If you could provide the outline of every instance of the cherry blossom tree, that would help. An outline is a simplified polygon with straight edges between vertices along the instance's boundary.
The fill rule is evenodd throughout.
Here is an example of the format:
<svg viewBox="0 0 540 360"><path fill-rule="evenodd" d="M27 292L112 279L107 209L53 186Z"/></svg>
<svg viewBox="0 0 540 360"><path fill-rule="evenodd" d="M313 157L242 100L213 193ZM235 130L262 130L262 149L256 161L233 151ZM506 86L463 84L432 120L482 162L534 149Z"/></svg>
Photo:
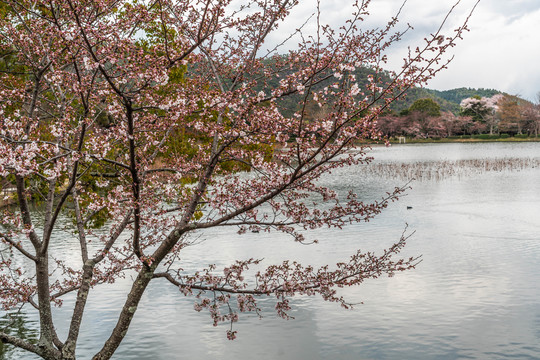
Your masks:
<svg viewBox="0 0 540 360"><path fill-rule="evenodd" d="M540 130L540 93L538 93L536 98L536 102L524 102L521 106L521 112L524 119L524 129L528 134L530 136L535 135L533 136L537 137Z"/></svg>
<svg viewBox="0 0 540 360"><path fill-rule="evenodd" d="M417 258L399 259L406 235L380 254L358 252L337 265L317 268L288 261L258 270L252 279L243 279L247 269L258 269L259 259L241 259L222 270L211 266L189 275L182 270L182 250L193 244L193 232L216 227L237 227L240 235L256 231L275 231L289 234L294 241L310 242L305 230L327 227L338 229L350 223L370 220L404 191L398 187L373 203L365 203L353 192L343 196L317 182L321 175L346 166L368 163L364 141L380 140L375 124L378 115L409 88L426 82L449 63L445 54L463 34L468 19L448 37L442 34L443 25L404 58L403 67L384 83L379 76L387 60L386 50L410 28L398 29L398 15L381 28L361 31L360 24L368 14L369 1L356 1L351 19L337 30L321 24L320 11L315 7L316 32L305 35L302 28L284 37L282 45L263 47L270 33L275 33L298 1L286 0L232 2L228 0L3 0L0 15L0 177L14 186L16 206L4 209L1 219L0 298L4 310L18 309L35 310L39 317L39 340L35 343L4 330L0 332L1 340L47 359L75 359L75 352L89 293L102 283L111 283L127 273L135 274L132 286L106 343L96 345L95 359L109 359L124 339L141 298L151 281L168 281L184 295L196 297L196 310L209 312L214 323L234 323L242 312L258 312L257 297L261 295L275 297L277 313L286 319L292 295L320 295L325 300L351 306L335 289L360 284L366 279L414 268ZM73 218L72 240L78 245L80 267L75 267L59 254L51 254L60 218ZM70 293L75 299L67 337L59 338L51 311ZM326 110L314 119L305 116L308 101ZM301 40L294 50L278 52L293 34ZM288 116L283 106L289 97L300 106ZM358 79L354 70L367 66L376 74ZM232 340L237 334L231 326L226 335Z"/></svg>
<svg viewBox="0 0 540 360"><path fill-rule="evenodd" d="M489 126L489 134L492 134L497 124L495 114L499 110L498 104L504 96L503 94L497 94L491 97L473 97L467 98L461 101L460 105L462 109L462 114L466 116L471 116L474 121L483 123Z"/></svg>
<svg viewBox="0 0 540 360"><path fill-rule="evenodd" d="M501 132L507 133L513 135L521 135L522 133L524 123L523 112L523 104L526 102L518 96L514 95L505 94L498 103L498 110L497 112L500 119L499 122L499 128Z"/></svg>
<svg viewBox="0 0 540 360"><path fill-rule="evenodd" d="M377 120L378 128L380 132L383 136L390 137L401 136L405 134L405 130L406 126L405 117L403 116L398 116L391 114L385 114L380 116L379 116Z"/></svg>
<svg viewBox="0 0 540 360"><path fill-rule="evenodd" d="M457 134L462 134L464 126L463 125L463 117L459 116L459 117L449 111L441 113L441 124L445 130L448 137L453 136Z"/></svg>

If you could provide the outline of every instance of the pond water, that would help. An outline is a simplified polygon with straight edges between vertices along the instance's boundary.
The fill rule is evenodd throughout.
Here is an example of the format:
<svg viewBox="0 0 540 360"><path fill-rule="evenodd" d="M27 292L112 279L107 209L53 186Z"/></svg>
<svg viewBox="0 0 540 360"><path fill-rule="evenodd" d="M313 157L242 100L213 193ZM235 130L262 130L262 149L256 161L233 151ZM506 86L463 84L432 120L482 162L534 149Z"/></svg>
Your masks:
<svg viewBox="0 0 540 360"><path fill-rule="evenodd" d="M351 225L340 231L320 230L308 233L308 237L320 239L318 245L300 245L281 235L264 233L237 235L232 228L201 232L199 245L185 249L184 269L195 269L211 264L228 265L235 259L264 258L265 263L276 263L288 258L315 265L345 260L358 249L379 251L397 240L408 224L407 232L415 232L409 240L403 256L422 255L423 262L414 270L391 277L368 281L359 287L345 289L341 292L350 302L361 303L352 310L344 310L334 303L327 303L319 298L296 297L292 301L294 321L276 317L271 300L261 299L263 319L251 314L241 315L237 326L238 340L228 341L225 336L226 326L213 327L208 314L194 312L193 299L182 296L177 289L163 282L155 281L143 299L127 336L114 358L143 360L196 359L387 359L540 359L540 167L526 167L512 170L484 171L467 175L412 181L409 193L369 223ZM540 143L477 143L473 144L430 144L375 147L371 152L376 162L400 166L417 162L439 162L469 159L540 159ZM84 319L78 354L81 359L89 359L114 326L119 306L129 288L129 281L97 288L89 300L89 307ZM321 180L338 191L353 189L370 199L377 199L404 181L397 176L373 177L360 166L327 175ZM67 323L73 299L67 298L63 307L54 313L60 328ZM4 359L33 359L27 354L7 347ZM21 319L28 328L37 328L35 318L30 313ZM70 251L68 242L64 242L63 251Z"/></svg>

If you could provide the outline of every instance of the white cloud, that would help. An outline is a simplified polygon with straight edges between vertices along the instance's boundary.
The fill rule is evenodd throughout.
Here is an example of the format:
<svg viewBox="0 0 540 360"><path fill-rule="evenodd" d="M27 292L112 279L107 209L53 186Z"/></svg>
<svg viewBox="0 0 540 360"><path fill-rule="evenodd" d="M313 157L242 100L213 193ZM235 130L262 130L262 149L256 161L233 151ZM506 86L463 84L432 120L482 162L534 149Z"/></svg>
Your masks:
<svg viewBox="0 0 540 360"><path fill-rule="evenodd" d="M537 28L540 23L540 4L535 11L505 14L486 7L480 7L471 23L471 31L456 49L456 58L449 71L436 79L430 85L438 87L453 87L460 86L495 88L512 94L516 94L532 99L540 89L540 68L537 63L540 58L540 35Z"/></svg>
<svg viewBox="0 0 540 360"><path fill-rule="evenodd" d="M532 99L540 89L540 67L538 63L540 56L540 33L538 26L540 22L540 0L482 0L470 20L470 30L453 50L454 60L448 68L429 83L429 87L443 90L459 87L476 87L493 88ZM423 38L436 30L455 0L408 0L400 18L401 30L409 23L415 28L404 40L389 52L391 61L389 66L396 68L401 64L408 45L414 46L422 44ZM343 24L352 11L351 0L321 0L321 22L330 24L335 28ZM371 2L370 15L361 26L367 28L384 26L400 7L402 0L377 0ZM280 31L268 40L271 45L277 43L278 37L297 28L315 11L316 0L304 0L293 12L287 23L283 25ZM444 32L448 33L463 22L476 0L462 0L448 20ZM313 33L314 21L304 29L306 33ZM291 42L289 48L293 47L297 42Z"/></svg>

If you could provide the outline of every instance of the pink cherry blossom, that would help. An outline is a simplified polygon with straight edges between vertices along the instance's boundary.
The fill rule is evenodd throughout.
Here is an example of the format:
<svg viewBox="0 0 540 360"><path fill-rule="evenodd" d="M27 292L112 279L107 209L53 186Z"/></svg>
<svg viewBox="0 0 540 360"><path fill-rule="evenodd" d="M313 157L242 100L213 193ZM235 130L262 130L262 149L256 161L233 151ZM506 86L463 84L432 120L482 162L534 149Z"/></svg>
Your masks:
<svg viewBox="0 0 540 360"><path fill-rule="evenodd" d="M275 50L266 50L268 35L282 36L284 45L291 38L279 28L298 1L249 1L238 7L226 0L206 1L169 0L151 1L111 0L6 0L0 12L0 52L2 56L0 81L0 177L16 188L17 207L6 209L0 221L0 242L12 255L0 258L0 300L4 310L29 305L39 313L40 338L38 345L1 329L0 340L47 359L74 359L81 322L92 288L134 272L133 285L105 344L95 344L95 359L110 359L125 336L142 297L151 281L169 281L182 295L195 297L194 310L209 312L212 324L231 323L226 337L232 340L238 335L232 327L243 312L261 313L256 301L262 296L274 298L276 314L288 319L294 295L318 296L347 308L352 305L335 291L338 287L359 285L365 280L415 268L418 258L401 259L398 255L408 236L404 235L380 254L358 251L338 264L318 267L287 261L264 268L258 259L239 260L220 271L214 265L192 272L183 271L184 248L196 245L196 232L207 228L234 227L246 237L252 231L281 232L302 243L317 243L308 230L325 227L335 229L372 219L407 189L397 187L372 203L364 203L356 193L340 194L318 182L321 176L333 170L370 162L365 142L381 140L375 121L391 104L413 86L425 83L448 65L446 53L466 31L466 23L458 27L451 38L430 34L422 46L405 56L403 67L384 82L385 50L401 38L407 27L398 31L396 16L386 25L373 30L361 30L362 19L368 15L369 0L354 3L355 11L342 28L333 29L317 21L318 37L300 36L301 42L287 53L279 44ZM71 216L73 244L77 245L78 259L51 253L62 216ZM68 328L58 332L51 311L71 292L75 300ZM363 80L354 73L362 65L375 72ZM40 206L31 207L29 201L38 198Z"/></svg>

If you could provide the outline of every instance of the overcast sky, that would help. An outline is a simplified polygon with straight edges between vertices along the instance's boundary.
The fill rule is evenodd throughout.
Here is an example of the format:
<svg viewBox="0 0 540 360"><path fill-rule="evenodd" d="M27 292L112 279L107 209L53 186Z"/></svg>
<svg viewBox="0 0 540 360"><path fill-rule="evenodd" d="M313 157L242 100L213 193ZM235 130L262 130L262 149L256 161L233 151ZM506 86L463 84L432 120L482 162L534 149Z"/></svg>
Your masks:
<svg viewBox="0 0 540 360"><path fill-rule="evenodd" d="M469 26L470 30L453 50L454 59L447 70L441 73L429 83L428 88L444 90L460 87L491 88L533 100L540 91L540 0L481 0L470 20ZM455 0L408 0L400 19L401 29L409 23L415 28L402 43L396 44L389 54L391 60L390 67L399 67L408 45L421 45L423 37L435 31ZM384 26L389 19L400 7L402 0L372 0L370 15L362 27L368 28ZM352 0L321 0L322 15L321 21L338 27L350 13ZM300 4L291 15L297 24L284 24L281 30L298 26L313 12L317 0L300 0ZM448 32L464 20L476 0L462 0L449 20Z"/></svg>

